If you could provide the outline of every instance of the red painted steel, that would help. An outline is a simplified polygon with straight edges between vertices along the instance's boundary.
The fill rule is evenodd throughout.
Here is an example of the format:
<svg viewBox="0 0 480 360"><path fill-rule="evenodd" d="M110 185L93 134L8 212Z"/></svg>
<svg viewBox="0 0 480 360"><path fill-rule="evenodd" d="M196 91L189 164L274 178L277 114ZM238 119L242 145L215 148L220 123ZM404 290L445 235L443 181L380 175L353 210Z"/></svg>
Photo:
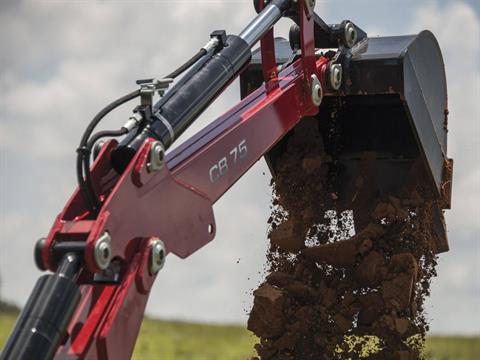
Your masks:
<svg viewBox="0 0 480 360"><path fill-rule="evenodd" d="M129 358L134 347L151 287L155 278L147 271L150 252L149 239L156 236L164 242L167 250L184 259L215 238L215 225L212 206L226 191L303 117L318 113L311 100L310 76L315 73L320 79L324 77L326 58L315 60L313 36L313 21L305 16L301 0L302 12L301 31L302 57L280 73L272 76L276 86L263 85L218 119L169 154L161 171L150 173L147 169L148 155L153 139L146 140L124 173L119 178L110 167L110 154L117 144L114 140L104 146L92 168L94 182L105 200L101 210L95 218L88 214L77 189L55 222L48 236L42 256L49 269L54 270L55 266L51 253L52 246L58 241L86 241L85 266L80 277L82 299L68 328L69 338L56 354L60 358L115 359ZM92 282L92 274L99 271L94 261L93 250L95 242L106 231L111 235L113 257L123 265L122 277L119 284L101 284ZM270 72L274 62L273 33L269 33L262 41L264 59L268 59L264 68Z"/></svg>
<svg viewBox="0 0 480 360"><path fill-rule="evenodd" d="M82 285L94 289L83 296L93 298L77 310L77 320L76 324L71 324L70 328L81 327L67 354L87 358L113 359L129 357L134 346L148 297L149 290L154 278L146 272L149 249L144 240L138 238L148 234L159 236L165 243L167 249L182 257L186 257L214 238L215 226L211 206L232 185L303 117L308 108L304 101L304 81L300 60L279 75L279 89L267 94L266 89L261 88L245 99L235 112L226 114L192 139L187 144L168 156L167 165L163 171L152 175L146 171L146 158L151 140L146 142L108 197L107 201L94 224L88 236L86 257L88 270L93 272L97 270L93 262L93 243L105 229L112 235L114 256L124 259L128 267L120 285ZM238 149L238 162L230 169L228 174L212 183L209 171L225 153L232 162L234 157L233 151L243 140L247 142L247 154L241 160ZM316 65L320 69L326 59L320 59ZM212 233L208 231L209 224L213 224Z"/></svg>
<svg viewBox="0 0 480 360"><path fill-rule="evenodd" d="M314 29L314 23L313 16L308 16L307 14L305 2L301 0L300 5L300 38L302 54L301 58L304 76L305 88L310 90L312 82L311 77L314 74L318 76L318 72L315 65L315 52ZM312 116L318 114L318 108L313 103L312 97L310 95L312 91L305 91L305 100L308 105L308 109L304 114Z"/></svg>
<svg viewBox="0 0 480 360"><path fill-rule="evenodd" d="M261 40L261 52L263 75L266 86L267 93L274 89L278 87L278 74L275 54L274 35L274 29L272 28ZM263 10L265 5L261 0L258 4L259 10Z"/></svg>
<svg viewBox="0 0 480 360"><path fill-rule="evenodd" d="M267 92L269 92L277 88L278 88L278 74L276 61L275 52L274 30L272 28L261 40L261 48L262 64L264 81L266 85Z"/></svg>

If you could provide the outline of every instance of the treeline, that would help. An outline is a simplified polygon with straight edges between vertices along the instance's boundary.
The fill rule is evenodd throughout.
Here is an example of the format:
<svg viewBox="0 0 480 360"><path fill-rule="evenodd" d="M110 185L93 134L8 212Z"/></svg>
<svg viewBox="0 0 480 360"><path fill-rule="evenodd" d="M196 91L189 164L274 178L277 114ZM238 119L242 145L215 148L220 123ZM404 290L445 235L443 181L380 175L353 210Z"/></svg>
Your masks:
<svg viewBox="0 0 480 360"><path fill-rule="evenodd" d="M19 312L20 310L20 308L14 304L10 303L7 302L0 299L0 313L13 313L15 314Z"/></svg>

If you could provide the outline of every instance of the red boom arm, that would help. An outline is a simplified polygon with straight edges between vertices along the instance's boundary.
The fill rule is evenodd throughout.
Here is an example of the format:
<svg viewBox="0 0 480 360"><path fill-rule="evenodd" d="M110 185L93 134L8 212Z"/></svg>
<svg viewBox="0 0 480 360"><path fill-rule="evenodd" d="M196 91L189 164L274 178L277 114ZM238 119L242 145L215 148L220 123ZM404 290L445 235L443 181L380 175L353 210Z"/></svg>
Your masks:
<svg viewBox="0 0 480 360"><path fill-rule="evenodd" d="M117 144L114 140L104 145L92 168L92 176L99 194L108 194L96 219L87 220L88 214L78 188L53 225L41 253L43 264L52 271L56 268L53 247L63 242L85 242L84 266L77 281L81 290L81 299L68 326L68 338L57 351L57 356L63 358L112 359L129 358L133 351L150 290L155 279L155 272L151 272L152 246L157 238L162 240L167 251L185 259L215 237L215 223L212 206L228 189L303 117L315 115L319 110L312 100L312 91L323 91L312 86L312 74L324 80L327 58L314 59L313 19L307 17L301 0L301 35L302 57L277 75L272 30L262 39L262 53L265 84L239 103L232 109L169 154L161 171L148 172L148 163L154 139L147 139L120 177L110 166L110 154ZM101 270L95 260L95 246L99 238L106 233L111 237L111 255L121 268L121 278L117 283L93 281L93 276Z"/></svg>

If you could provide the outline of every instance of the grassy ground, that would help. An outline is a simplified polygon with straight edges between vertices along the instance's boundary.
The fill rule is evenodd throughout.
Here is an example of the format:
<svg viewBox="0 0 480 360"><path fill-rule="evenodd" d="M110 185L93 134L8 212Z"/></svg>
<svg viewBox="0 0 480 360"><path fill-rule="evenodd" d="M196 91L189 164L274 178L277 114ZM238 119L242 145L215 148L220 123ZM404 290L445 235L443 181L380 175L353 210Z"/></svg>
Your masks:
<svg viewBox="0 0 480 360"><path fill-rule="evenodd" d="M256 340L245 328L237 326L220 326L172 322L147 319L143 322L141 332L134 354L134 360L168 360L172 359L207 360L220 360L247 359L254 354L253 345ZM426 354L428 360L475 360L480 359L480 337L430 337L427 343ZM0 349L2 348L12 328L16 317L15 313L0 313Z"/></svg>
<svg viewBox="0 0 480 360"><path fill-rule="evenodd" d="M427 358L427 359L438 360L471 360L480 359L480 337L443 337L432 337L428 339L425 353Z"/></svg>
<svg viewBox="0 0 480 360"><path fill-rule="evenodd" d="M227 359L246 359L254 355L253 346L257 339L245 329L237 326L218 326L171 322L166 322L148 319L143 322L140 336L137 343L134 355L134 359L138 360L157 359L210 359L214 360Z"/></svg>

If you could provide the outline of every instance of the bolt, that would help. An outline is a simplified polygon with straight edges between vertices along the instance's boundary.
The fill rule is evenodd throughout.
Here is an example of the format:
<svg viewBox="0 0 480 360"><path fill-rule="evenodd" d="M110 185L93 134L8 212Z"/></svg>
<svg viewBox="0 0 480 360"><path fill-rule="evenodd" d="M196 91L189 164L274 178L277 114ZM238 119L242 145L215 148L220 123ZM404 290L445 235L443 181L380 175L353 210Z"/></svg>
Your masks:
<svg viewBox="0 0 480 360"><path fill-rule="evenodd" d="M95 160L98 156L103 146L107 142L104 140L100 140L102 141L98 141L94 146L93 151L93 159Z"/></svg>
<svg viewBox="0 0 480 360"><path fill-rule="evenodd" d="M342 83L342 74L343 70L341 64L336 64L330 63L329 69L330 79L330 83L331 87L335 90L339 89Z"/></svg>
<svg viewBox="0 0 480 360"><path fill-rule="evenodd" d="M164 162L165 153L165 149L162 143L158 141L154 141L151 145L149 156L149 161L147 164L147 168L149 172L159 171L163 168Z"/></svg>
<svg viewBox="0 0 480 360"><path fill-rule="evenodd" d="M319 80L317 76L312 74L311 78L312 84L311 83L312 91L312 101L315 106L319 106L321 104L323 97L323 91Z"/></svg>
<svg viewBox="0 0 480 360"><path fill-rule="evenodd" d="M102 270L107 269L109 265L112 257L111 244L111 238L108 232L105 232L96 242L94 248L94 257L96 265Z"/></svg>
<svg viewBox="0 0 480 360"><path fill-rule="evenodd" d="M151 251L149 271L153 275L157 274L163 267L165 262L166 256L166 252L164 244L160 239L155 238L151 242Z"/></svg>
<svg viewBox="0 0 480 360"><path fill-rule="evenodd" d="M345 26L344 35L344 44L349 48L353 47L355 45L357 38L357 31L355 27L351 22L347 22Z"/></svg>

